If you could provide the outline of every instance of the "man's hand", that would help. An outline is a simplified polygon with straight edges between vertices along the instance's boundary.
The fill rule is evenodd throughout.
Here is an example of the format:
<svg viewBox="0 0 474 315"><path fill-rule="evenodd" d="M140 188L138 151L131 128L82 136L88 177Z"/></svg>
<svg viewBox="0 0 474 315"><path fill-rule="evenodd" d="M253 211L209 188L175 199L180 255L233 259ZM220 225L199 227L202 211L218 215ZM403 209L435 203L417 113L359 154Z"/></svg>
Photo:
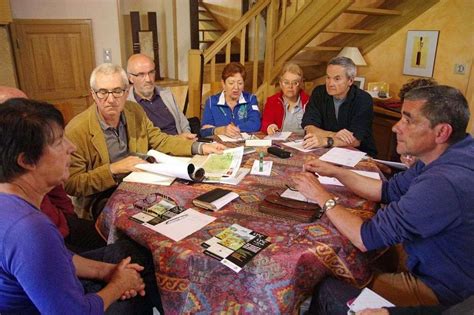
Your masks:
<svg viewBox="0 0 474 315"><path fill-rule="evenodd" d="M357 140L354 136L352 132L346 129L342 129L336 133L334 137L339 139L348 145L352 144L353 142Z"/></svg>
<svg viewBox="0 0 474 315"><path fill-rule="evenodd" d="M211 143L209 144L203 144L202 147L203 154L205 155L213 153L222 154L222 153L227 147L222 144L218 143Z"/></svg>
<svg viewBox="0 0 474 315"><path fill-rule="evenodd" d="M183 132L185 133L182 133L178 136L185 138L183 139L193 140L197 140L197 135L189 132Z"/></svg>
<svg viewBox="0 0 474 315"><path fill-rule="evenodd" d="M293 185L301 194L307 198L312 201L316 201L321 207L325 201L331 197L331 196L313 173L307 172L303 172L292 176Z"/></svg>
<svg viewBox="0 0 474 315"><path fill-rule="evenodd" d="M277 125L275 124L270 124L267 128L267 133L268 135L272 135L278 131L279 129Z"/></svg>
<svg viewBox="0 0 474 315"><path fill-rule="evenodd" d="M110 169L113 175L114 174L123 174L128 173L134 171L140 171L140 169L136 168L135 165L143 163L147 163L147 162L140 158L136 156L128 156L123 159L116 162L110 164Z"/></svg>
<svg viewBox="0 0 474 315"><path fill-rule="evenodd" d="M308 133L304 136L303 147L305 149L310 149L320 147L322 147L326 145L326 142L321 138L316 135L317 134L312 133Z"/></svg>
<svg viewBox="0 0 474 315"><path fill-rule="evenodd" d="M341 169L341 168L332 164L322 161L318 158L316 158L306 162L303 167L305 171L311 172L313 173L317 173L323 176L327 176L334 177L336 172Z"/></svg>

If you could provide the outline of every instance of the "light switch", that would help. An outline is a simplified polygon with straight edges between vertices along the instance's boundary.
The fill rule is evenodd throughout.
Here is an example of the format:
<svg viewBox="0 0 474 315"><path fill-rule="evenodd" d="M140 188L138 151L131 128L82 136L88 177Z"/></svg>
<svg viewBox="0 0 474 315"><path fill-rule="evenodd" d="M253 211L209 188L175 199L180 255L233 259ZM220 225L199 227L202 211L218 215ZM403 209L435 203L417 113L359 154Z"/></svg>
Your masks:
<svg viewBox="0 0 474 315"><path fill-rule="evenodd" d="M103 62L106 63L111 63L112 61L112 56L111 49L109 48L104 48L103 51Z"/></svg>
<svg viewBox="0 0 474 315"><path fill-rule="evenodd" d="M464 64L455 64L454 71L455 74L459 74L464 75L466 70L466 65Z"/></svg>

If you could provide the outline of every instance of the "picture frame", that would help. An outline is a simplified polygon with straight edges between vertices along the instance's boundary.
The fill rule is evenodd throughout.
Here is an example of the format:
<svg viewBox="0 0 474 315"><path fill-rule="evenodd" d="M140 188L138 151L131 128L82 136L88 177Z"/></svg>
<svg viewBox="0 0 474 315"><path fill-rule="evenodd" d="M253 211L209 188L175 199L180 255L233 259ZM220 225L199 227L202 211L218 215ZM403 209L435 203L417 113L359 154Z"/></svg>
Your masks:
<svg viewBox="0 0 474 315"><path fill-rule="evenodd" d="M407 32L407 36L405 53L403 74L417 76L428 77L432 77L433 75L435 60L439 35L439 31L434 30L418 31L414 30Z"/></svg>
<svg viewBox="0 0 474 315"><path fill-rule="evenodd" d="M354 79L353 84L360 88L362 90L364 90L365 84L365 77L354 77Z"/></svg>

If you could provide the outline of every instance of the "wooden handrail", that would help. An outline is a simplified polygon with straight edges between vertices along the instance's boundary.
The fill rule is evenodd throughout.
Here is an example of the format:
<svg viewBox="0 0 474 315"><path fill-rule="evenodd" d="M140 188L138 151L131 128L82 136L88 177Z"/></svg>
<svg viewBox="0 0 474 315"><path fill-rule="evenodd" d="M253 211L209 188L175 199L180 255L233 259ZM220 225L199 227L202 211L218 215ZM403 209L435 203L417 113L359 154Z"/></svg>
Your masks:
<svg viewBox="0 0 474 315"><path fill-rule="evenodd" d="M212 45L204 52L204 64L206 64L218 53L235 37L241 33L243 28L244 28L257 16L261 13L261 11L267 7L272 0L260 0L247 12L246 12L232 28L227 31Z"/></svg>

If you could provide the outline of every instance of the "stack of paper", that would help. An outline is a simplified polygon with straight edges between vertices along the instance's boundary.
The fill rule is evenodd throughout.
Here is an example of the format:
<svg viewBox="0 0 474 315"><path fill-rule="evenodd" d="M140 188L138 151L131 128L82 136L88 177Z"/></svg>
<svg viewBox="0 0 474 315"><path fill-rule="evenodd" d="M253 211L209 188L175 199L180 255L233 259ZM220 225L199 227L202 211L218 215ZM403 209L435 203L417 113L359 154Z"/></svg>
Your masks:
<svg viewBox="0 0 474 315"><path fill-rule="evenodd" d="M323 161L330 162L336 164L343 165L353 167L367 154L365 152L352 150L341 148L333 148L318 158Z"/></svg>

